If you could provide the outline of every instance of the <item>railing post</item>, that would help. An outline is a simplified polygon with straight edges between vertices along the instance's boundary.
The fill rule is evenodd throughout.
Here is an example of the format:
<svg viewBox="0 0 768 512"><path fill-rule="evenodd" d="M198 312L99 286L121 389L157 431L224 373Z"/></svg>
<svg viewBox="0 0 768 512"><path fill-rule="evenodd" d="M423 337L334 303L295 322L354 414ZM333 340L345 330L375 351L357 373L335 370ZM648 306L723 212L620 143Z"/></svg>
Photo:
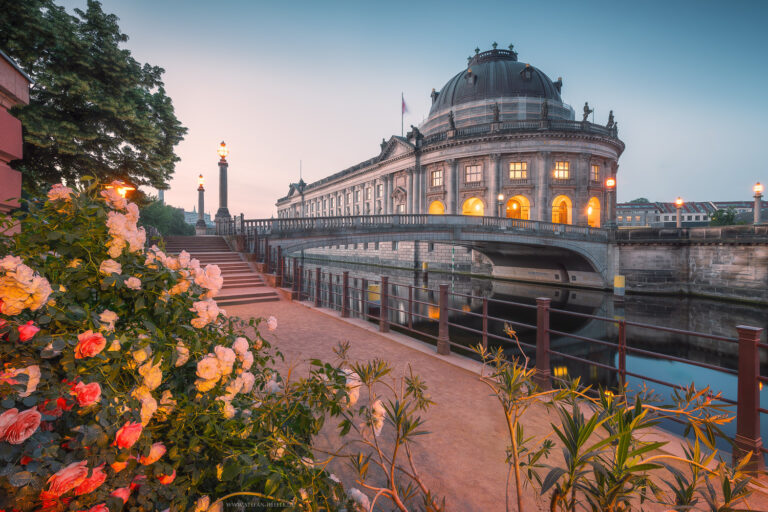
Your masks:
<svg viewBox="0 0 768 512"><path fill-rule="evenodd" d="M448 355L450 352L449 333L448 318L448 284L439 284L439 298L438 303L439 313L439 320L437 346L437 353L441 355Z"/></svg>
<svg viewBox="0 0 768 512"><path fill-rule="evenodd" d="M758 346L763 329L745 326L736 326L739 340L738 357L737 431L733 453L734 464L752 451L752 457L745 469L749 472L754 474L765 469L764 458L761 451L762 443L760 432L760 415L759 410L760 402L758 377L760 376Z"/></svg>
<svg viewBox="0 0 768 512"><path fill-rule="evenodd" d="M343 318L347 318L350 316L349 311L349 271L344 271L342 275L342 304L341 315Z"/></svg>
<svg viewBox="0 0 768 512"><path fill-rule="evenodd" d="M413 286L409 284L408 291L409 289L408 300L408 305L407 318L409 330L413 328L412 324L413 298Z"/></svg>
<svg viewBox="0 0 768 512"><path fill-rule="evenodd" d="M361 277L361 285L360 306L360 310L362 317L366 320L368 319L367 304L368 280Z"/></svg>
<svg viewBox="0 0 768 512"><path fill-rule="evenodd" d="M483 296L482 303L482 345L485 350L488 346L488 298Z"/></svg>
<svg viewBox="0 0 768 512"><path fill-rule="evenodd" d="M317 266L316 270L315 283L315 306L320 308L321 304L321 268Z"/></svg>
<svg viewBox="0 0 768 512"><path fill-rule="evenodd" d="M297 258L293 258L292 275L292 300L296 300L299 298L300 290L298 287L299 280L297 276L298 276L298 262Z"/></svg>
<svg viewBox="0 0 768 512"><path fill-rule="evenodd" d="M329 270L328 275L328 307L332 309L333 309L334 304L333 289L333 275Z"/></svg>
<svg viewBox="0 0 768 512"><path fill-rule="evenodd" d="M266 272L267 273L271 272L270 271L270 252L269 241L267 237L264 237L264 261Z"/></svg>
<svg viewBox="0 0 768 512"><path fill-rule="evenodd" d="M622 394L624 393L626 384L626 320L619 320L618 325L618 355L619 383Z"/></svg>
<svg viewBox="0 0 768 512"><path fill-rule="evenodd" d="M381 276L380 293L380 332L389 332L388 311L388 276Z"/></svg>
<svg viewBox="0 0 768 512"><path fill-rule="evenodd" d="M282 250L281 246L278 246L276 252L277 250L276 261L276 287L282 287L283 281L283 263Z"/></svg>
<svg viewBox="0 0 768 512"><path fill-rule="evenodd" d="M547 390L551 388L550 353L550 337L549 328L551 299L547 298L537 298L537 324L536 355L536 370L535 379L540 388Z"/></svg>
<svg viewBox="0 0 768 512"><path fill-rule="evenodd" d="M302 299L302 288L304 277L304 270L303 265L299 265L298 270L298 300L301 301Z"/></svg>

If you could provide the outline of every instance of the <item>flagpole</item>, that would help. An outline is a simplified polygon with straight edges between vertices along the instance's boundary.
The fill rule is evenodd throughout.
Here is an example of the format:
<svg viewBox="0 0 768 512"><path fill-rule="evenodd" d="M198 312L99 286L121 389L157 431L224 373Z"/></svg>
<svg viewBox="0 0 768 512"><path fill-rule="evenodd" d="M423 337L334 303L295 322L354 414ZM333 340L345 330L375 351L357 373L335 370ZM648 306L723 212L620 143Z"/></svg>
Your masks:
<svg viewBox="0 0 768 512"><path fill-rule="evenodd" d="M404 116L404 107L403 109L404 101L404 95L401 91L401 138L404 134L404 120L403 122Z"/></svg>

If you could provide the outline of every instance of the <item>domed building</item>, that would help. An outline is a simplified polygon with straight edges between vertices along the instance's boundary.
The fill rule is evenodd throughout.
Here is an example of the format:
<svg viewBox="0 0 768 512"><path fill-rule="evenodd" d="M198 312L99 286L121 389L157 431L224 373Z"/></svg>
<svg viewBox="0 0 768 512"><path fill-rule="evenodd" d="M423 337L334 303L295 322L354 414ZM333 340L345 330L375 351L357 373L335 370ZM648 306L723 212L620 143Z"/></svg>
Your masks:
<svg viewBox="0 0 768 512"><path fill-rule="evenodd" d="M498 216L601 227L614 221L615 196L606 189L606 178L615 177L624 144L618 138L612 113L605 126L587 121L591 111L585 102L582 120L576 120L574 110L561 100L562 79L552 80L538 68L518 60L518 54L512 49L498 49L494 48L469 58L465 69L456 74L438 91L432 90L432 106L427 120L404 137L394 136L382 141L380 153L369 160L313 183L291 185L288 195L276 201L279 217L357 215L403 213L455 214Z"/></svg>

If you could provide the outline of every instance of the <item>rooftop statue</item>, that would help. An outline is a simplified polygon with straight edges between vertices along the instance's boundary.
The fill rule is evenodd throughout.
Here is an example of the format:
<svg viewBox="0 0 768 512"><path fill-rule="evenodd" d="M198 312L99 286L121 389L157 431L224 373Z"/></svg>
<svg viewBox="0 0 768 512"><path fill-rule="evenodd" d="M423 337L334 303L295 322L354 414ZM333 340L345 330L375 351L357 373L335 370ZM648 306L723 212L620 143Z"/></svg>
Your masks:
<svg viewBox="0 0 768 512"><path fill-rule="evenodd" d="M610 129L614 127L615 126L614 115L612 110L610 110L607 125L606 123L606 127Z"/></svg>
<svg viewBox="0 0 768 512"><path fill-rule="evenodd" d="M449 126L451 130L455 130L456 128L455 122L454 115L453 111L451 111L450 110L448 119L449 123Z"/></svg>
<svg viewBox="0 0 768 512"><path fill-rule="evenodd" d="M583 122L585 122L588 120L588 116L592 113L594 112L594 110L589 108L588 102L585 102L585 104L583 110Z"/></svg>
<svg viewBox="0 0 768 512"><path fill-rule="evenodd" d="M500 112L498 103L494 103L493 108L493 122L498 123L500 120Z"/></svg>
<svg viewBox="0 0 768 512"><path fill-rule="evenodd" d="M541 119L545 120L548 119L548 102L549 101L545 100L542 102L541 109Z"/></svg>

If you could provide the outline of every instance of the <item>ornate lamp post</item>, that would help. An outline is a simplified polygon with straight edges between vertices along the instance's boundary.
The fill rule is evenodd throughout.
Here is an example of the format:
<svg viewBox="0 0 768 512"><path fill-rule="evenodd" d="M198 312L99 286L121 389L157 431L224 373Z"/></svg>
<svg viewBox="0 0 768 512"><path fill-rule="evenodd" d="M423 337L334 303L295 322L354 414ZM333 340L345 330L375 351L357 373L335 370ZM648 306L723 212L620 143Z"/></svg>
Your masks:
<svg viewBox="0 0 768 512"><path fill-rule="evenodd" d="M759 181L753 186L754 196L754 205L753 209L754 215L754 224L756 225L761 223L762 194L764 187Z"/></svg>
<svg viewBox="0 0 768 512"><path fill-rule="evenodd" d="M215 220L218 225L221 222L230 220L230 214L227 207L227 175L228 163L226 159L229 153L229 151L224 141L222 141L219 146L217 152L220 157L218 164L219 168L219 196L220 206L215 216Z"/></svg>
<svg viewBox="0 0 768 512"><path fill-rule="evenodd" d="M502 212L502 207L504 199L504 194L500 193L497 198L498 202L497 204L498 206L498 217L503 217Z"/></svg>
<svg viewBox="0 0 768 512"><path fill-rule="evenodd" d="M615 190L616 186L616 179L613 177L608 177L605 182L606 194L606 227L610 229L616 228L614 207L613 194Z"/></svg>
<svg viewBox="0 0 768 512"><path fill-rule="evenodd" d="M682 226L682 214L681 216L682 209L684 202L681 197L677 197L675 201L676 211L676 228L680 229Z"/></svg>
<svg viewBox="0 0 768 512"><path fill-rule="evenodd" d="M196 235L206 235L207 227L204 218L204 179L201 173L198 178L198 219L195 226Z"/></svg>

